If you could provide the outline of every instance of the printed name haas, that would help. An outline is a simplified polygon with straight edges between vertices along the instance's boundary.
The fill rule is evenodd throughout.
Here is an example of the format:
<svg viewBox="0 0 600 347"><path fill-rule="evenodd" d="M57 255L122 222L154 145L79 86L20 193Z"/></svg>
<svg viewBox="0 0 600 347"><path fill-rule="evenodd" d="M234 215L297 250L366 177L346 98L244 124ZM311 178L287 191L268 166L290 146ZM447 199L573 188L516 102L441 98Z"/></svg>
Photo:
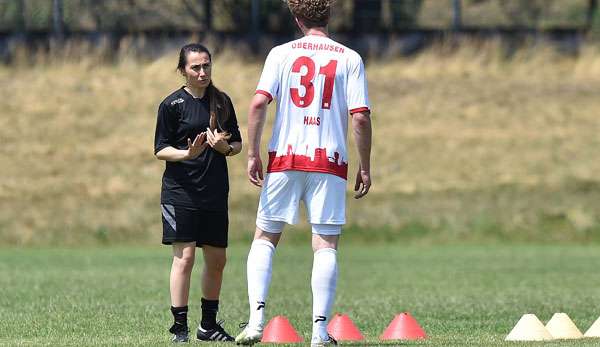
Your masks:
<svg viewBox="0 0 600 347"><path fill-rule="evenodd" d="M304 125L313 125L320 126L321 119L320 118L320 117L305 116L304 119Z"/></svg>

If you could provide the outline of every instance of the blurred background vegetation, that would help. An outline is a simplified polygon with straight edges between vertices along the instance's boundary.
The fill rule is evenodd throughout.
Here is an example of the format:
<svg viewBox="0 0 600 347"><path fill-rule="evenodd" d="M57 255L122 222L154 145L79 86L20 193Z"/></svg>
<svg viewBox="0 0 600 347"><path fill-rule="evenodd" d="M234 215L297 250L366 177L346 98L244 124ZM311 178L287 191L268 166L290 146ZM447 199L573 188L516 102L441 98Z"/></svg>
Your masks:
<svg viewBox="0 0 600 347"><path fill-rule="evenodd" d="M32 31L53 29L56 17L66 31L90 31L123 30L131 32L153 29L163 30L168 29L208 30L246 33L252 29L252 21L257 20L260 32L293 32L295 28L290 22L291 18L283 0L100 0L3 0L0 4L0 31ZM409 28L446 28L460 26L502 27L523 26L531 28L578 27L597 25L597 0L369 0L336 0L334 7L335 15L330 28L335 31L353 31L357 32L404 29Z"/></svg>
<svg viewBox="0 0 600 347"><path fill-rule="evenodd" d="M211 36L217 43L215 51L231 47L247 58L262 57L273 45L292 39L298 32L283 0L49 0L1 0L0 5L0 63L11 64L27 59L31 54L20 54L22 50L55 56L69 51L75 43L89 45L107 62L114 62L123 51L123 47L149 60L155 59L173 49L184 40L192 39L205 41ZM574 55L580 47L581 41L595 39L600 32L598 0L336 0L334 4L330 29L339 41L352 46L364 56L385 58L413 54L440 41L446 41L450 34L453 38L464 36L486 40L498 38L506 42L509 54L518 46L531 41L551 41L564 51Z"/></svg>
<svg viewBox="0 0 600 347"><path fill-rule="evenodd" d="M373 165L374 185L366 200L348 199L348 223L344 240L376 242L446 243L459 242L600 242L600 160L597 149L600 145L600 97L600 49L594 35L598 23L596 1L557 0L539 1L494 0L336 1L331 34L352 46L362 47L370 58L372 38L388 51L395 42L436 31L440 36L408 54L378 55L366 61L374 123ZM157 244L160 239L159 193L164 164L153 157L152 148L157 105L184 81L175 71L179 46L192 40L200 40L214 50L214 80L234 101L243 135L246 131L246 111L262 68L264 51L253 52L242 45L258 42L266 48L295 34L289 15L282 1L260 1L259 41L252 40L252 21L247 14L257 10L256 1L211 1L211 34L206 34L206 1L90 0L1 0L0 5L0 50L6 58L0 66L0 153L0 245ZM229 159L231 185L230 212L232 242L251 238L259 192L246 181L244 154ZM53 5L62 4L62 23L56 26ZM517 45L507 44L516 31L523 35ZM356 169L356 154L351 150L350 173ZM115 40L93 39L108 34L118 32ZM308 234L291 231L286 238L302 238ZM309 230L304 222L298 229Z"/></svg>

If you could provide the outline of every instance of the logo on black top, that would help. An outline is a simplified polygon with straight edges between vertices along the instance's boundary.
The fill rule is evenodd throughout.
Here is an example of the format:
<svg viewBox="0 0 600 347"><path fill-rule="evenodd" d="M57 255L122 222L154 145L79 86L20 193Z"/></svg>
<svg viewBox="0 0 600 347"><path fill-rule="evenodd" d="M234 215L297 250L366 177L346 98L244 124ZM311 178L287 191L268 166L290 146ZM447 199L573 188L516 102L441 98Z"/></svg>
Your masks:
<svg viewBox="0 0 600 347"><path fill-rule="evenodd" d="M172 106L179 103L183 103L184 101L184 99L180 98L174 100L169 104Z"/></svg>

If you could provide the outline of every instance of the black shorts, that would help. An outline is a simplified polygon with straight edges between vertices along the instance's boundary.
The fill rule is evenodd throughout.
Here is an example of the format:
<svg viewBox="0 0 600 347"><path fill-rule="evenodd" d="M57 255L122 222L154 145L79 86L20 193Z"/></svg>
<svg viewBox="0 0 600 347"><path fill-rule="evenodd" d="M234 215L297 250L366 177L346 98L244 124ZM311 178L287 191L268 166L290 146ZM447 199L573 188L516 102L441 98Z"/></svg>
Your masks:
<svg viewBox="0 0 600 347"><path fill-rule="evenodd" d="M197 247L204 245L226 248L228 244L228 211L210 211L185 207L175 206L167 204L161 204L163 228L163 232L162 243L169 246L175 242L196 242Z"/></svg>

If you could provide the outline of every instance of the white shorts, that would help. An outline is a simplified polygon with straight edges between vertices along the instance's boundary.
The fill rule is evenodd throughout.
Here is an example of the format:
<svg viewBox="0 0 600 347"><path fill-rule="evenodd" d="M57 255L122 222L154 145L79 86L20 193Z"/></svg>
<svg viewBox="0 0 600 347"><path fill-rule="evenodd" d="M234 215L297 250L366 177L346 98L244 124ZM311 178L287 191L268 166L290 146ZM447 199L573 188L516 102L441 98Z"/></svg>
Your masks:
<svg viewBox="0 0 600 347"><path fill-rule="evenodd" d="M295 225L298 221L299 209L299 202L303 201L306 207L308 220L313 226L313 232L321 234L328 234L335 235L340 233L341 225L345 224L345 206L346 180L340 177L331 174L315 172L291 171L275 172L267 174L263 183L257 216L257 226L268 233L277 230L267 230L271 224L271 229L278 228L272 226L278 224L268 222L282 222Z"/></svg>

